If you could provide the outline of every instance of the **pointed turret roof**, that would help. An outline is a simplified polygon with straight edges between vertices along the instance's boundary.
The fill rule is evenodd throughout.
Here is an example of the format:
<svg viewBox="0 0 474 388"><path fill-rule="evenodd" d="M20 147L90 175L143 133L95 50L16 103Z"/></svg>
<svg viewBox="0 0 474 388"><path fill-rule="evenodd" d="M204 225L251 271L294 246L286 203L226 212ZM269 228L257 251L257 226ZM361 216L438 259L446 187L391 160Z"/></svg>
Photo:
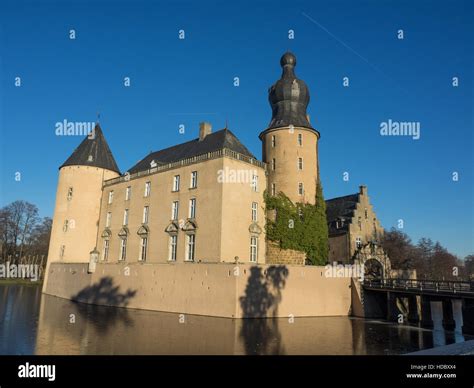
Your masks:
<svg viewBox="0 0 474 388"><path fill-rule="evenodd" d="M89 135L85 138L66 161L60 167L76 165L98 167L110 170L120 174L119 168L106 141L101 128L98 122L95 126L93 136Z"/></svg>

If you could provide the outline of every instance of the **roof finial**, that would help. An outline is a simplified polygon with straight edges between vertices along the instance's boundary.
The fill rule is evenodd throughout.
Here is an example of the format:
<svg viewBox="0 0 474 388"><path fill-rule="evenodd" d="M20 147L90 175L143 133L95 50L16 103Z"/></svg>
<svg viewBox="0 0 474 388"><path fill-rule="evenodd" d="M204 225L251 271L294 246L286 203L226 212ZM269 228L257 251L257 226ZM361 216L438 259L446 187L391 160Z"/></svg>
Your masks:
<svg viewBox="0 0 474 388"><path fill-rule="evenodd" d="M225 129L228 129L228 120L226 116L225 127Z"/></svg>
<svg viewBox="0 0 474 388"><path fill-rule="evenodd" d="M98 110L97 115L97 123L101 122L100 121L100 113Z"/></svg>

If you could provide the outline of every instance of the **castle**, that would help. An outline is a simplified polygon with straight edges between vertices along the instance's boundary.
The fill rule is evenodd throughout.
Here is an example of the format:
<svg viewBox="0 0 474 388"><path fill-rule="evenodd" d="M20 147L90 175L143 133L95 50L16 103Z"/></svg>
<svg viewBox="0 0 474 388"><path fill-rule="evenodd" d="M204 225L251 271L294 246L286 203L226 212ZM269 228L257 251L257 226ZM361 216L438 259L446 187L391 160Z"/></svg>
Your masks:
<svg viewBox="0 0 474 388"><path fill-rule="evenodd" d="M122 175L98 123L92 136L86 137L59 169L59 178L44 290L48 289L48 279L54 271L51 266L55 264L88 264L88 272L94 272L96 264L101 266L103 274L112 270L110 265L161 264L171 265L195 263L207 264L226 263L256 265L305 265L305 252L283 249L265 239L265 209L264 192L274 196L281 191L294 203L315 203L319 170L318 161L318 143L321 135L310 123L306 110L310 98L308 86L295 75L296 57L287 51L281 58L282 76L269 90L269 100L272 110L271 122L259 135L262 145L262 161L258 160L239 140L233 132L226 128L213 132L210 123L200 123L199 138L148 154ZM366 186L361 186L360 193L327 201L330 248L329 261L350 262L359 248L384 233L369 202Z"/></svg>

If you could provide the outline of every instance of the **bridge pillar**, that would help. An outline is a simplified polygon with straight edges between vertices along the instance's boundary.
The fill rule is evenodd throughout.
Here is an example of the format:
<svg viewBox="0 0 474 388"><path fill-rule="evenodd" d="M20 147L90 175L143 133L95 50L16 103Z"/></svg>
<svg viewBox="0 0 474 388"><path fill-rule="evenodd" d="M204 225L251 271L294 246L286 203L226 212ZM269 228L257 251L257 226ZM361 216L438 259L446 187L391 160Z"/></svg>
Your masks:
<svg viewBox="0 0 474 388"><path fill-rule="evenodd" d="M398 315L399 311L397 305L397 298L395 293L389 291L388 293L387 291L387 319L388 321L397 322L398 320Z"/></svg>
<svg viewBox="0 0 474 388"><path fill-rule="evenodd" d="M418 324L419 320L417 297L416 295L409 295L408 298L408 322L411 324Z"/></svg>
<svg viewBox="0 0 474 388"><path fill-rule="evenodd" d="M462 300L462 313L463 321L462 332L463 334L474 335L474 300L465 298L463 299Z"/></svg>
<svg viewBox="0 0 474 388"><path fill-rule="evenodd" d="M421 298L421 327L430 329L433 328L433 323L431 311L431 306L430 302L431 302L430 298L422 295Z"/></svg>
<svg viewBox="0 0 474 388"><path fill-rule="evenodd" d="M442 324L444 329L447 330L454 330L456 325L453 316L452 300L450 299L443 299L442 302L443 317Z"/></svg>

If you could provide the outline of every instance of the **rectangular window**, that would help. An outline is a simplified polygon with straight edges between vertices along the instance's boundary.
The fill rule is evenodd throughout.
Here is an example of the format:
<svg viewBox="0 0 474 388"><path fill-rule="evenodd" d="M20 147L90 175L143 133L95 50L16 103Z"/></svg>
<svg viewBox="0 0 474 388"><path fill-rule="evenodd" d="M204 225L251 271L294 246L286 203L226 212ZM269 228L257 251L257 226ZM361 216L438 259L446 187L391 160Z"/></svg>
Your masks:
<svg viewBox="0 0 474 388"><path fill-rule="evenodd" d="M177 175L173 177L173 190L171 191L175 192L179 191L180 187L180 177L181 176Z"/></svg>
<svg viewBox="0 0 474 388"><path fill-rule="evenodd" d="M61 260L64 258L65 249L65 245L61 245L60 248L59 256Z"/></svg>
<svg viewBox="0 0 474 388"><path fill-rule="evenodd" d="M151 190L151 182L146 182L145 185L144 197L149 197Z"/></svg>
<svg viewBox="0 0 474 388"><path fill-rule="evenodd" d="M194 219L196 215L196 200L195 198L191 198L189 202L189 218Z"/></svg>
<svg viewBox="0 0 474 388"><path fill-rule="evenodd" d="M147 249L148 238L146 237L141 237L140 246L140 252L139 261L146 261Z"/></svg>
<svg viewBox="0 0 474 388"><path fill-rule="evenodd" d="M299 170L303 170L303 158L299 157L301 158L298 158L298 168Z"/></svg>
<svg viewBox="0 0 474 388"><path fill-rule="evenodd" d="M174 201L172 204L172 210L171 219L174 220L178 220L179 206L179 201Z"/></svg>
<svg viewBox="0 0 474 388"><path fill-rule="evenodd" d="M303 183L300 182L298 185L298 191L299 195L303 195L304 193L304 188Z"/></svg>
<svg viewBox="0 0 474 388"><path fill-rule="evenodd" d="M251 237L250 246L250 261L255 263L256 261L257 263L258 251L258 238L254 236Z"/></svg>
<svg viewBox="0 0 474 388"><path fill-rule="evenodd" d="M128 218L129 210L127 209L124 210L123 221L123 226L129 225L128 224Z"/></svg>
<svg viewBox="0 0 474 388"><path fill-rule="evenodd" d="M252 185L251 183L252 189L253 191L258 192L258 175L253 175L252 178Z"/></svg>
<svg viewBox="0 0 474 388"><path fill-rule="evenodd" d="M357 237L356 240L356 248L359 249L362 247L362 242L361 237Z"/></svg>
<svg viewBox="0 0 474 388"><path fill-rule="evenodd" d="M257 212L258 206L257 202L253 202L252 205L252 220L253 222L257 222L257 218L258 216Z"/></svg>
<svg viewBox="0 0 474 388"><path fill-rule="evenodd" d="M69 187L68 190L67 196L67 200L70 201L72 199L73 191L73 187Z"/></svg>
<svg viewBox="0 0 474 388"><path fill-rule="evenodd" d="M172 235L170 236L169 245L169 256L168 260L171 261L176 261L177 249L177 235Z"/></svg>
<svg viewBox="0 0 474 388"><path fill-rule="evenodd" d="M194 261L195 255L195 236L194 234L191 234L187 235L187 248L186 261Z"/></svg>
<svg viewBox="0 0 474 388"><path fill-rule="evenodd" d="M193 171L191 174L190 188L196 188L197 186L197 171Z"/></svg>
<svg viewBox="0 0 474 388"><path fill-rule="evenodd" d="M276 195L276 185L277 184L273 183L271 185L271 195L274 196Z"/></svg>
<svg viewBox="0 0 474 388"><path fill-rule="evenodd" d="M64 221L63 230L65 232L67 232L69 224L69 221L67 220Z"/></svg>
<svg viewBox="0 0 474 388"><path fill-rule="evenodd" d="M272 147L275 147L276 145L276 139L275 135L272 135L271 139L271 143Z"/></svg>
<svg viewBox="0 0 474 388"><path fill-rule="evenodd" d="M113 200L114 192L113 190L109 192L108 200L108 204L112 204Z"/></svg>
<svg viewBox="0 0 474 388"><path fill-rule="evenodd" d="M103 242L103 248L102 259L103 261L107 261L108 260L109 248L110 244L110 240L108 239L104 239Z"/></svg>
<svg viewBox="0 0 474 388"><path fill-rule="evenodd" d="M125 199L126 201L130 200L131 196L131 186L129 186L126 188Z"/></svg>
<svg viewBox="0 0 474 388"><path fill-rule="evenodd" d="M143 209L143 213L142 222L143 224L147 224L148 223L149 215L149 206L145 206Z"/></svg>
<svg viewBox="0 0 474 388"><path fill-rule="evenodd" d="M272 160L271 166L272 170L275 170L276 166L276 161L274 157Z"/></svg>
<svg viewBox="0 0 474 388"><path fill-rule="evenodd" d="M119 260L122 261L124 261L126 258L126 254L127 240L128 239L125 238L121 239L120 252Z"/></svg>
<svg viewBox="0 0 474 388"><path fill-rule="evenodd" d="M106 219L106 227L110 227L111 223L111 212L107 212Z"/></svg>
<svg viewBox="0 0 474 388"><path fill-rule="evenodd" d="M298 145L301 146L302 146L302 142L303 142L302 138L302 134L298 134Z"/></svg>

